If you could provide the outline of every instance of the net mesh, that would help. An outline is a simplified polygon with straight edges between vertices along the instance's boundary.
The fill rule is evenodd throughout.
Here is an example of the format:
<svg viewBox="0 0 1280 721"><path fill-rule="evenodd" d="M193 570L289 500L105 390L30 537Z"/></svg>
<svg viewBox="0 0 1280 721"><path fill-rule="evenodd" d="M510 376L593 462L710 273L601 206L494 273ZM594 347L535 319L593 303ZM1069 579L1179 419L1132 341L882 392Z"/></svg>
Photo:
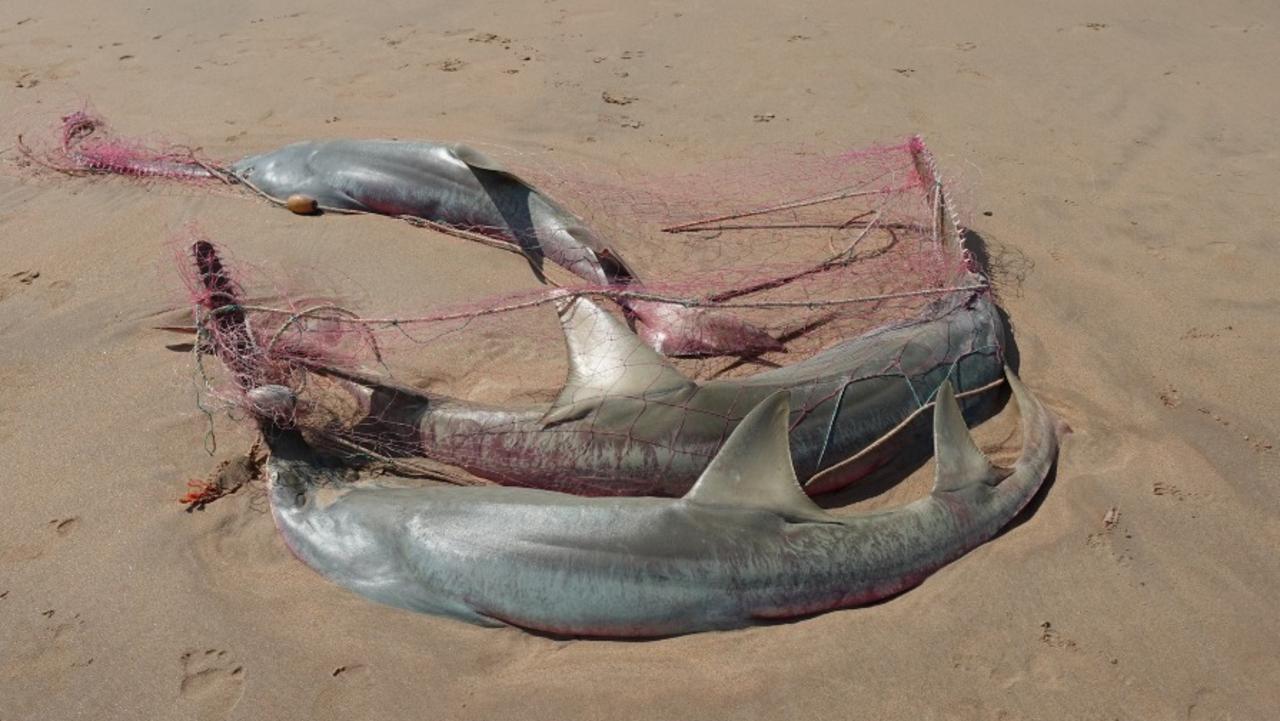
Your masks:
<svg viewBox="0 0 1280 721"><path fill-rule="evenodd" d="M52 139L32 146L22 135L18 139L18 147L27 159L43 167L69 174L109 174L197 182L227 180L228 175L223 167L200 153L197 149L158 140L148 140L123 137L112 133L105 120L86 108L66 114L51 134Z"/></svg>
<svg viewBox="0 0 1280 721"><path fill-rule="evenodd" d="M960 312L971 299L991 292L960 243L930 157L918 137L854 152L792 154L718 163L680 174L625 173L514 152L502 163L578 218L603 243L618 267L595 277L564 255L538 267L547 284L537 289L381 313L303 298L258 304L210 240L186 230L181 267L196 311L198 379L212 405L302 428L313 440L350 460L454 482L535 485L582 493L683 492L740 418L774 388L791 390L793 446L806 441L815 449L795 459L801 479L822 474L884 439L850 436L848 400L876 383L894 386L910 400L894 422L926 407L944 377L976 392L999 366L1002 334L994 317L974 319ZM53 148L27 153L60 170L254 186L231 173L232 164L205 158L187 148L119 139L87 112L67 115ZM654 314L696 311L715 315L707 327L724 337L761 331L778 342L764 346L744 337L735 356L661 359L634 341L646 320ZM517 219L487 225L416 215L401 206L367 209L536 258ZM582 314L570 332L559 328L571 298L600 301L606 315ZM290 388L297 402L262 391L264 385Z"/></svg>

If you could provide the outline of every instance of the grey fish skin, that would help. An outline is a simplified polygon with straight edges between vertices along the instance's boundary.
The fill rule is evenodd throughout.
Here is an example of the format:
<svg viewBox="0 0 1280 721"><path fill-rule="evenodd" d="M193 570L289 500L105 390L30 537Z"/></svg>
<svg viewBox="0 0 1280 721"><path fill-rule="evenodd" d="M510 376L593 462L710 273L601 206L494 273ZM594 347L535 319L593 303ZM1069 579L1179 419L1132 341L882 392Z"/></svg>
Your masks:
<svg viewBox="0 0 1280 721"><path fill-rule="evenodd" d="M243 159L230 167L233 175L279 202L296 193L314 198L321 208L415 217L513 242L519 246L540 273L543 256L588 281L597 285L638 284L639 280L621 257L567 209L484 155L464 145L409 141L343 139L294 143L272 152ZM726 313L631 299L622 304L635 317L638 331L653 348L667 355L693 356L782 350L783 345L763 331Z"/></svg>
<svg viewBox="0 0 1280 721"><path fill-rule="evenodd" d="M916 318L887 325L835 346L801 362L745 378L696 383L679 374L667 361L643 346L615 319L585 298L560 311L572 372L552 408L514 409L486 406L389 384L374 377L335 369L325 371L345 377L366 389L370 425L364 437L398 433L417 453L496 482L592 495L682 495L690 488L743 414L770 394L785 389L792 396L791 453L806 491L813 495L843 488L887 462L910 440L903 425L929 403L931 393L947 378L962 395L1000 381L1006 332L984 275L965 268L951 279L957 289L938 298ZM959 256L966 251L939 184L934 181L940 251ZM934 178L933 169L921 158L922 176ZM416 429L416 437L404 437L404 429Z"/></svg>
<svg viewBox="0 0 1280 721"><path fill-rule="evenodd" d="M509 409L477 404L384 383L375 378L338 370L325 371L368 387L368 416L381 431L365 431L365 436L417 428L412 451L496 482L592 495L682 495L690 488L739 420L755 405L778 390L788 391L793 409L790 448L796 471L810 495L837 490L862 477L890 459L902 444L879 443L930 401L931 392L949 378L960 393L985 387L1001 379L1004 328L987 291L971 291L942 298L923 318L886 327L845 342L798 363L745 378L696 383L680 376L657 355L641 358L643 350L616 320L610 331L620 347L613 348L565 323L572 363L601 363L611 354L630 364L623 379L606 379L595 395L570 381L553 408ZM678 377L656 391L650 375L661 368ZM598 324L609 323L610 316L581 298L578 310L591 309ZM586 393L585 402L563 404L565 399ZM898 363L921 370L909 373L893 370ZM961 280L982 281L978 275Z"/></svg>
<svg viewBox="0 0 1280 721"><path fill-rule="evenodd" d="M815 506L800 490L786 454L787 395L776 392L749 413L685 498L585 498L521 488L353 488L324 466L294 431L268 431L270 499L278 527L295 555L332 581L382 603L486 625L509 624L528 629L571 636L648 637L730 628L867 603L914 587L934 571L994 536L1031 500L1050 471L1057 455L1059 424L1010 372L1007 378L1022 416L1023 452L1012 470L994 469L973 444L949 385L944 385L933 417L938 473L930 496L896 509L850 516L831 515Z"/></svg>
<svg viewBox="0 0 1280 721"><path fill-rule="evenodd" d="M789 390L793 407L791 452L807 491L816 494L844 487L888 461L905 441L900 426L929 403L931 393L948 377L962 395L1000 380L1006 334L982 274L965 270L952 279L953 286L980 289L955 291L938 299L918 318L879 328L793 365L742 379L693 383L637 343L629 330L585 299L577 303L590 323L573 323L575 314L562 315L573 367L591 368L630 365L627 374L582 374L551 408L512 409L486 406L400 387L369 375L329 369L365 387L369 417L362 437L395 437L399 446L496 482L595 495L644 494L679 496L689 489L743 414L776 390ZM477 153L458 146L390 141L334 141L298 144L237 164L236 170L256 180L274 179L273 192L305 192L328 204L352 208L359 198L401 198L392 205L362 206L380 212L401 212L406 202L458 226L502 222L536 206L547 208L548 227L577 228L571 237L592 238L589 231L562 219L573 217ZM922 148L913 152L937 213L936 234L944 252L959 256L965 249L928 156ZM536 222L512 220L511 227L536 227ZM493 200L511 199L511 207L499 208ZM471 209L472 215L446 215Z"/></svg>
<svg viewBox="0 0 1280 721"><path fill-rule="evenodd" d="M322 208L392 215L410 215L482 233L513 233L521 249L537 258L545 253L550 259L592 283L605 284L611 282L595 255L605 249L582 225L562 221L572 217L551 200L467 147L425 142L345 139L294 143L272 152L243 159L231 167L232 173L278 201L296 193L314 198ZM550 238L540 240L534 230L543 230Z"/></svg>

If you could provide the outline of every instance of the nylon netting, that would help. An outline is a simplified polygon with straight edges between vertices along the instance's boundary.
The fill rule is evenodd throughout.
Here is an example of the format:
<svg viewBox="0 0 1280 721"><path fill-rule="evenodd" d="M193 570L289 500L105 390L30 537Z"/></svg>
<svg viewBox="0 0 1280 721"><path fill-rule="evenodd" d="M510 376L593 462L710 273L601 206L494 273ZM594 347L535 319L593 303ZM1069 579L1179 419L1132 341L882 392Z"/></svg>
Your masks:
<svg viewBox="0 0 1280 721"><path fill-rule="evenodd" d="M990 293L961 244L928 152L918 138L863 150L724 163L677 175L593 174L584 164L557 164L551 155L515 155L498 159L577 217L615 252L628 273L595 283L565 255L540 265L548 284L536 290L379 313L334 302L248 302L262 288L246 288L210 240L186 231L182 269L196 309L198 375L208 403L291 424L347 459L455 482L536 485L582 493L681 492L736 423L773 386L792 390L793 427L827 429L816 458L796 462L802 478L819 473L853 452L836 441L844 396L864 382L903 383L916 407L927 406L943 377L953 377L972 360L1000 358L1000 331L964 326L930 336L911 323L947 317L964 299ZM69 115L53 147L27 153L60 170L253 185L231 174L232 163L211 160L190 149L118 139L86 112ZM642 302L660 309L690 309L725 319L707 325L719 334L761 330L777 341L777 349L744 344L737 356L660 359L629 346ZM525 227L442 223L434 218L408 217L411 221L505 249L518 249ZM567 362L561 315L583 348L621 348L610 354L583 353ZM579 296L598 302L609 318L566 308ZM670 366L715 392L692 392L671 376ZM293 389L296 405L258 390L270 384ZM558 385L571 370L579 383L563 392ZM406 216L399 208L384 208L383 215Z"/></svg>

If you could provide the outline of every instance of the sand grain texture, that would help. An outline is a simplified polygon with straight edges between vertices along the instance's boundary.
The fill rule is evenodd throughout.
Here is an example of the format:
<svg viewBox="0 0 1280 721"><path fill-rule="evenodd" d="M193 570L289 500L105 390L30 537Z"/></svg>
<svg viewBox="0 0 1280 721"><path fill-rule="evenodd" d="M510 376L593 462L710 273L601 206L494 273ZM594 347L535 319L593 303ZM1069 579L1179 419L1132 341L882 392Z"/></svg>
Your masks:
<svg viewBox="0 0 1280 721"><path fill-rule="evenodd" d="M901 2L685 3L468 3L62 2L0 4L0 567L0 719L663 719L1269 719L1280 706L1280 394L1275 393L1280 335L1278 213L1280 96L1273 91L1280 8L1268 2L955 3L938 10ZM1028 520L892 602L786 625L641 643L569 643L379 608L322 580L288 555L252 487L191 515L174 503L185 482L249 447L251 433L220 417L216 458L204 453L205 418L194 408L189 358L163 348L174 338L147 329L183 297L164 241L193 219L237 256L285 274L299 290L343 293L388 310L534 284L519 259L377 218L302 219L230 193L34 174L16 166L15 133L40 128L86 99L124 134L157 133L229 158L309 137L417 137L504 142L610 165L663 169L795 143L847 147L924 132L997 261L1028 384L1073 426L1054 485ZM562 372L553 364L501 373L487 381L509 391ZM1008 451L1013 420L1002 416L981 431L983 441Z"/></svg>

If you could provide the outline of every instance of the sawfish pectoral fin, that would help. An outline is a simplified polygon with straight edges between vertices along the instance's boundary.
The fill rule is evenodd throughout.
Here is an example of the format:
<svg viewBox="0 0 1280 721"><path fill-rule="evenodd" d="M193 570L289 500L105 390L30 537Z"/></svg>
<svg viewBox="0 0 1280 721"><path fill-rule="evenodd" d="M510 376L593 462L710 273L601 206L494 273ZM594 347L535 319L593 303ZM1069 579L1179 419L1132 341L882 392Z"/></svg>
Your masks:
<svg viewBox="0 0 1280 721"><path fill-rule="evenodd" d="M795 474L791 458L789 438L790 393L784 390L772 394L750 411L740 422L694 485L684 497L687 502L763 509L775 512L791 520L836 523L835 518L815 504L803 491Z"/></svg>
<svg viewBox="0 0 1280 721"><path fill-rule="evenodd" d="M646 345L620 321L596 304L584 298L574 298L561 303L559 313L569 355L569 371L567 380L558 397L541 419L544 426L582 418L610 397L637 398L665 397L694 392L696 383L679 372L668 361Z"/></svg>

